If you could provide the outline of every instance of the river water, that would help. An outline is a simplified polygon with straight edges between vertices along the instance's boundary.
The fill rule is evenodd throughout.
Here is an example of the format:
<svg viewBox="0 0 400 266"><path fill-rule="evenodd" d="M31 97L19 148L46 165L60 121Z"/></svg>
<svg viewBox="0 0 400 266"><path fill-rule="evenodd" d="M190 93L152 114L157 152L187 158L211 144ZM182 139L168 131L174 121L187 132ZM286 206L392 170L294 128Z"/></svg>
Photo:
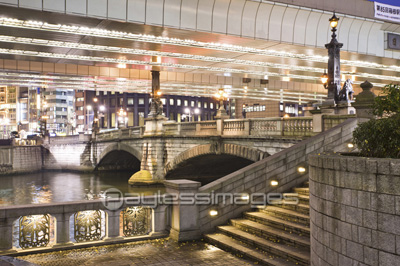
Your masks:
<svg viewBox="0 0 400 266"><path fill-rule="evenodd" d="M73 201L84 200L89 195L98 195L109 188L117 188L123 193L139 193L145 195L151 195L157 193L159 189L163 193L165 188L149 187L133 187L129 186L128 181L132 173L126 172L79 173L63 172L38 172L38 173L18 175L0 176L0 206L19 205L44 203Z"/></svg>

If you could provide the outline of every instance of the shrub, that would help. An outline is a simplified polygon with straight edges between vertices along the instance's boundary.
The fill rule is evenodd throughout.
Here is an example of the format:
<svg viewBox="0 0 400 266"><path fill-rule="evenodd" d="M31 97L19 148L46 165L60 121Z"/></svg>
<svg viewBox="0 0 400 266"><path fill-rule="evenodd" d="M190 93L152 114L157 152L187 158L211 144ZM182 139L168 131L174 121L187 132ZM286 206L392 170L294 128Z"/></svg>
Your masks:
<svg viewBox="0 0 400 266"><path fill-rule="evenodd" d="M372 110L372 111L378 118L360 124L353 133L353 141L360 151L360 155L368 157L389 158L400 158L400 86L391 84L386 86L381 90L384 96L376 97Z"/></svg>

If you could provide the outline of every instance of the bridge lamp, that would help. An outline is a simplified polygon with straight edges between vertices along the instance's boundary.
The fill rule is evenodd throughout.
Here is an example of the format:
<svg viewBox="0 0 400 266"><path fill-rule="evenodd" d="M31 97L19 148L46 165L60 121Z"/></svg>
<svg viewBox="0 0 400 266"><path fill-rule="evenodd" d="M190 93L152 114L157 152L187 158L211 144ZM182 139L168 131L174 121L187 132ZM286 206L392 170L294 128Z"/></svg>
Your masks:
<svg viewBox="0 0 400 266"><path fill-rule="evenodd" d="M299 167L298 167L297 171L300 173L305 173L306 172L306 168L301 166Z"/></svg>
<svg viewBox="0 0 400 266"><path fill-rule="evenodd" d="M218 215L218 211L216 210L210 210L209 215L213 217L217 216Z"/></svg>
<svg viewBox="0 0 400 266"><path fill-rule="evenodd" d="M92 111L92 107L93 106L90 105L86 106L86 109L90 111L91 109Z"/></svg>
<svg viewBox="0 0 400 266"><path fill-rule="evenodd" d="M93 102L97 103L98 102L98 98L96 97L94 97L93 100Z"/></svg>
<svg viewBox="0 0 400 266"><path fill-rule="evenodd" d="M351 149L354 148L354 144L353 143L349 143L348 142L347 147Z"/></svg>
<svg viewBox="0 0 400 266"><path fill-rule="evenodd" d="M328 75L327 74L325 69L323 76L322 74L321 79L321 81L325 89L327 88Z"/></svg>
<svg viewBox="0 0 400 266"><path fill-rule="evenodd" d="M331 28L332 28L332 31L334 28L335 30L338 24L339 18L336 17L335 12L332 17L329 19Z"/></svg>
<svg viewBox="0 0 400 266"><path fill-rule="evenodd" d="M103 112L106 110L105 106L103 105L102 104L99 108L100 111Z"/></svg>
<svg viewBox="0 0 400 266"><path fill-rule="evenodd" d="M190 114L190 109L189 108L185 108L184 112L185 110L185 113Z"/></svg>
<svg viewBox="0 0 400 266"><path fill-rule="evenodd" d="M276 186L280 183L278 181L274 180L273 179L270 183L271 186Z"/></svg>
<svg viewBox="0 0 400 266"><path fill-rule="evenodd" d="M250 198L249 194L246 193L241 196L241 200L243 200L248 201Z"/></svg>
<svg viewBox="0 0 400 266"><path fill-rule="evenodd" d="M194 112L197 116L200 112L200 111L197 107L195 110L194 108Z"/></svg>

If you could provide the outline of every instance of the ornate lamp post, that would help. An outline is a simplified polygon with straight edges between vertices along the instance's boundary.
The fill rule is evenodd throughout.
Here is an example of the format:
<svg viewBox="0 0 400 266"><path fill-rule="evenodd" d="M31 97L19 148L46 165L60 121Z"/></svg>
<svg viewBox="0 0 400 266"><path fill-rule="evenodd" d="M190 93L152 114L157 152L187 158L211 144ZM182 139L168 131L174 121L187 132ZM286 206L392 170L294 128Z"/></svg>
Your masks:
<svg viewBox="0 0 400 266"><path fill-rule="evenodd" d="M128 121L127 112L123 110L122 106L118 113L118 128L121 128L126 127L127 121Z"/></svg>
<svg viewBox="0 0 400 266"><path fill-rule="evenodd" d="M218 92L215 95L216 98L219 99L220 103L219 104L220 106L215 117L216 118L226 118L230 117L228 116L224 106L224 101L228 96L228 95L223 88L219 88Z"/></svg>
<svg viewBox="0 0 400 266"><path fill-rule="evenodd" d="M160 80L160 67L156 66L153 66L151 71L152 79L152 86L151 101L150 112L148 116L152 118L162 117L163 109L163 105L161 99ZM152 58L152 62L156 63L160 63L161 62L161 58L154 56Z"/></svg>
<svg viewBox="0 0 400 266"><path fill-rule="evenodd" d="M92 127L92 133L97 134L99 131L99 127L98 110L98 98L95 96L93 99L94 106L93 107L94 115Z"/></svg>
<svg viewBox="0 0 400 266"><path fill-rule="evenodd" d="M336 33L337 29L336 29L339 20L334 13L331 19L329 19L332 32L332 38L330 42L324 46L328 49L328 57L329 55L328 66L327 83L325 86L328 91L328 98L324 105L334 105L338 103L339 99L339 93L341 84L340 65L340 50L343 46L343 44L338 42Z"/></svg>

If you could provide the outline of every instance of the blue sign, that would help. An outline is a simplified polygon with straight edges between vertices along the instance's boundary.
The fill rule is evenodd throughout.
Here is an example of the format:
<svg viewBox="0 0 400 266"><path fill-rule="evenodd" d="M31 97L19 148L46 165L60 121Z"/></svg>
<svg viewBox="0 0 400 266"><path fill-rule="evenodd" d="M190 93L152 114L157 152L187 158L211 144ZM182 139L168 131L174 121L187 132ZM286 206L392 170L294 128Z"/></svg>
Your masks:
<svg viewBox="0 0 400 266"><path fill-rule="evenodd" d="M380 19L393 21L399 23L400 23L400 5L399 0L379 0L379 2L374 1L374 17ZM396 4L396 6L395 6L391 4ZM390 4L387 3L392 3Z"/></svg>
<svg viewBox="0 0 400 266"><path fill-rule="evenodd" d="M376 1L372 0L369 0L369 1L381 3L394 6L400 6L400 1L398 0L380 0Z"/></svg>

